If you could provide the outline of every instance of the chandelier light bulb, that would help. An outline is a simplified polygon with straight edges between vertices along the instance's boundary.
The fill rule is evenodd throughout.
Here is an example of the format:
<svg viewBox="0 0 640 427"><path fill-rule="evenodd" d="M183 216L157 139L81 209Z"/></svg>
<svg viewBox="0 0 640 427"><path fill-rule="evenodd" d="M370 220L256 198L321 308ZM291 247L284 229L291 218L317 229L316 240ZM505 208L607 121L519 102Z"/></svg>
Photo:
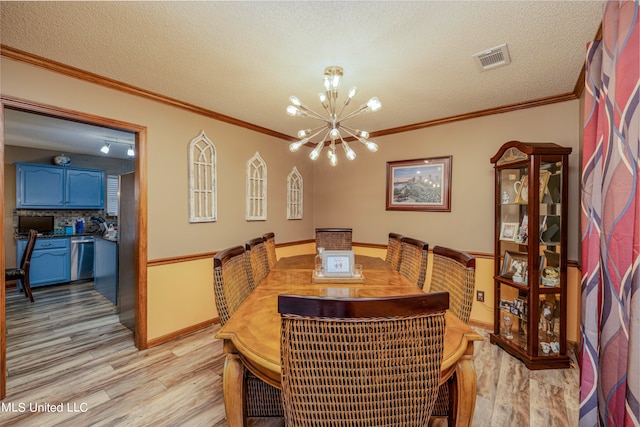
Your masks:
<svg viewBox="0 0 640 427"><path fill-rule="evenodd" d="M352 161L353 160L356 158L356 154L346 141L342 141L343 148L345 152L346 157L350 160Z"/></svg>
<svg viewBox="0 0 640 427"><path fill-rule="evenodd" d="M324 75L324 80L325 88L327 91L331 90L337 97L337 92L339 88L341 79L343 74L343 69L338 66L332 66L325 68Z"/></svg>
<svg viewBox="0 0 640 427"><path fill-rule="evenodd" d="M324 85L325 89L327 92L329 91L331 87L331 83L329 78L326 76L325 75L324 81Z"/></svg>
<svg viewBox="0 0 640 427"><path fill-rule="evenodd" d="M290 96L289 100L294 106L298 107L302 105L298 98L294 96Z"/></svg>
<svg viewBox="0 0 640 427"><path fill-rule="evenodd" d="M324 146L324 144L325 143L321 142L317 144L317 146L311 152L309 155L309 156L313 161L317 160Z"/></svg>
<svg viewBox="0 0 640 427"><path fill-rule="evenodd" d="M372 152L377 152L378 150L378 146L377 144L367 140L365 144L367 149Z"/></svg>
<svg viewBox="0 0 640 427"><path fill-rule="evenodd" d="M369 132L360 130L356 130L356 134L360 137L366 140L367 139L369 138Z"/></svg>
<svg viewBox="0 0 640 427"><path fill-rule="evenodd" d="M376 111L380 109L381 107L381 103L377 97L372 97L367 103L367 105L368 109L372 111Z"/></svg>
<svg viewBox="0 0 640 427"><path fill-rule="evenodd" d="M127 154L129 157L133 157L135 156L135 152L133 146L129 146L128 151L127 149Z"/></svg>
<svg viewBox="0 0 640 427"><path fill-rule="evenodd" d="M299 130L298 135L299 141L290 144L289 148L292 152L297 150L303 145L308 143L322 132L326 132L324 136L320 142L312 142L316 145L309 155L312 160L317 161L326 141L329 146L327 156L332 166L337 165L336 142L343 144L345 155L350 161L355 159L356 153L343 138L347 135L361 142L372 152L377 151L378 147L375 143L368 141L369 133L361 130L354 130L345 126L344 122L362 113L379 110L381 106L380 100L376 97L372 97L364 104L350 112L343 114L346 108L357 93L357 87L351 87L344 102L338 102L338 92L343 74L343 69L338 66L330 66L325 68L323 82L325 91L317 94L324 110L324 115L317 113L304 104L295 95L288 98L291 104L287 108L287 113L291 116L300 116L312 118L324 122L321 127L314 129Z"/></svg>
<svg viewBox="0 0 640 427"><path fill-rule="evenodd" d="M331 85L333 90L336 91L339 89L340 83L340 76L336 75L332 77Z"/></svg>
<svg viewBox="0 0 640 427"><path fill-rule="evenodd" d="M330 160L330 165L335 167L337 164L337 155L336 155L333 153L332 153L329 158Z"/></svg>
<svg viewBox="0 0 640 427"><path fill-rule="evenodd" d="M303 140L300 141L292 143L289 145L289 149L291 152L295 152L304 144Z"/></svg>
<svg viewBox="0 0 640 427"><path fill-rule="evenodd" d="M100 150L102 153L107 154L109 153L110 149L110 144L106 142Z"/></svg>

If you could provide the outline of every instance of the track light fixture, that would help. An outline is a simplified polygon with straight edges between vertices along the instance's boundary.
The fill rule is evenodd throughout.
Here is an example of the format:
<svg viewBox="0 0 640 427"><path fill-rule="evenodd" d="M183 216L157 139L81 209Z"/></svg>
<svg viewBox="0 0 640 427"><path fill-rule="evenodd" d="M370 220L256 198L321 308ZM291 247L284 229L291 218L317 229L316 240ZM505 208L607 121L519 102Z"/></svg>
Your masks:
<svg viewBox="0 0 640 427"><path fill-rule="evenodd" d="M123 153L124 147L121 150L118 146L118 144L126 146L126 155L131 158L135 157L135 146L132 142L128 141L120 141L116 139L108 139L110 137L106 137L107 139L99 139L104 142L100 150L105 155L110 153L112 145L116 143L116 148L114 153L112 153L112 157L114 155L117 157Z"/></svg>

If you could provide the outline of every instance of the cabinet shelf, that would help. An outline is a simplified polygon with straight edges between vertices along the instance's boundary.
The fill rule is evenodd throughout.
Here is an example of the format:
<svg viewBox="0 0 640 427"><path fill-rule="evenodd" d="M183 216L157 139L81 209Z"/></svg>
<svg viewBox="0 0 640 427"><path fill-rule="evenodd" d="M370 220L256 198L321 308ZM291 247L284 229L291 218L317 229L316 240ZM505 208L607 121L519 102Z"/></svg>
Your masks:
<svg viewBox="0 0 640 427"><path fill-rule="evenodd" d="M503 145L491 161L495 168L494 313L494 329L490 341L522 361L530 369L565 368L570 366L570 360L566 352L567 273L566 236L567 201L568 157L572 150L555 144L511 141ZM544 286L551 283L556 286Z"/></svg>

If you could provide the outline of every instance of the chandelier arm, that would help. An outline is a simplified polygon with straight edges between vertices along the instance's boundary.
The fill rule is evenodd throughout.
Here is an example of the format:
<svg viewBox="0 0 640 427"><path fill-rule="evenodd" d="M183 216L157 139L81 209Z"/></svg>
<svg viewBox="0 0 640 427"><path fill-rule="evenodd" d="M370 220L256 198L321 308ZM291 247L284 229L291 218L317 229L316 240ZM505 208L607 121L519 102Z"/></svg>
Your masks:
<svg viewBox="0 0 640 427"><path fill-rule="evenodd" d="M356 135L355 131L347 126L341 125L341 127L339 127L352 137L356 139L361 142L362 142L362 138Z"/></svg>
<svg viewBox="0 0 640 427"><path fill-rule="evenodd" d="M338 95L337 91L331 91L330 95L330 104L329 102L330 110L330 115L332 120L336 120L337 116L336 115L336 111L337 99Z"/></svg>
<svg viewBox="0 0 640 427"><path fill-rule="evenodd" d="M339 118L339 121L343 121L347 120L364 112L367 110L368 106L366 104L353 111L344 117Z"/></svg>
<svg viewBox="0 0 640 427"><path fill-rule="evenodd" d="M324 141L326 138L328 134L328 132L322 140L316 144L315 148L309 153L309 157L314 161L318 159L321 152L324 147Z"/></svg>
<svg viewBox="0 0 640 427"><path fill-rule="evenodd" d="M325 117L311 109L305 106L301 105L299 108L306 113L307 113L307 117L309 117L317 119L322 120L328 123L329 122L326 117Z"/></svg>
<svg viewBox="0 0 640 427"><path fill-rule="evenodd" d="M328 117L331 117L331 113L330 106L331 103L330 98L323 102L321 104ZM325 120L327 120L326 118L325 116Z"/></svg>
<svg viewBox="0 0 640 427"><path fill-rule="evenodd" d="M348 160L352 161L356 158L356 154L351 148L347 142L342 138L342 135L339 135L343 149Z"/></svg>
<svg viewBox="0 0 640 427"><path fill-rule="evenodd" d="M308 132L310 136L308 137L311 138L312 138L319 134L323 129L327 129L328 128L328 124L326 122L324 125L317 127L313 129L309 129Z"/></svg>
<svg viewBox="0 0 640 427"><path fill-rule="evenodd" d="M350 96L349 98L348 96L345 101L342 106L342 107L340 111L337 115L337 117L340 117L342 114L344 110L349 104L351 100ZM344 120L343 118L342 120Z"/></svg>
<svg viewBox="0 0 640 427"><path fill-rule="evenodd" d="M327 131L324 136L320 142L320 144L321 142L324 146L325 140L326 142L328 135L329 137L330 129L328 130Z"/></svg>
<svg viewBox="0 0 640 427"><path fill-rule="evenodd" d="M340 128L345 130L350 136L357 138L356 131L349 127L342 124L342 122Z"/></svg>
<svg viewBox="0 0 640 427"><path fill-rule="evenodd" d="M348 144L344 140L341 134L340 133L339 138L344 149L345 145L344 145L345 143L348 148Z"/></svg>
<svg viewBox="0 0 640 427"><path fill-rule="evenodd" d="M322 132L322 130L327 129L328 126L325 125L315 129L313 130L316 131L316 132L306 138L310 139L313 138ZM326 139L326 136L325 137Z"/></svg>

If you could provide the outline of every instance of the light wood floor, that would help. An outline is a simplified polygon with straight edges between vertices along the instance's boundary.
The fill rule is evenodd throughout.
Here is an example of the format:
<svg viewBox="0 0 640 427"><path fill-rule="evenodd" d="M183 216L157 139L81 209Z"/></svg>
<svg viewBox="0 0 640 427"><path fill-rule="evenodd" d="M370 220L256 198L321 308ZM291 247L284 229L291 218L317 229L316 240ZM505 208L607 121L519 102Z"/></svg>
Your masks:
<svg viewBox="0 0 640 427"><path fill-rule="evenodd" d="M224 414L221 377L224 360L221 343L213 338L219 326L214 326L205 330L144 351L138 351L133 344L133 334L119 323L113 304L91 289L92 283L35 289L35 304L12 289L7 290L7 395L0 408L0 425L25 426L208 426L223 427L227 425ZM578 426L578 368L563 370L532 371L497 347L489 344L488 339L476 345L475 362L478 378L478 389L474 426ZM280 421L254 419L253 426L283 425ZM487 336L488 331L478 330Z"/></svg>

